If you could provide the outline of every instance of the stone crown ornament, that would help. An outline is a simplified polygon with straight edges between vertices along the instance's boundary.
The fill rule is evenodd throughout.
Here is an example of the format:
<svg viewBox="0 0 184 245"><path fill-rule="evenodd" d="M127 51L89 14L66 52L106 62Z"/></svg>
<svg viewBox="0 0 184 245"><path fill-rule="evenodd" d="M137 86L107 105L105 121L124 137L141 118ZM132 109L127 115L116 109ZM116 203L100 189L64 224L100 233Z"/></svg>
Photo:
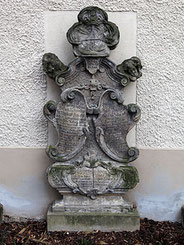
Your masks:
<svg viewBox="0 0 184 245"><path fill-rule="evenodd" d="M48 216L52 219L58 211L62 217L65 217L65 213L81 212L85 213L94 212L120 213L121 214L134 212L133 206L124 200L122 194L135 187L139 180L136 168L128 164L137 158L139 154L138 148L133 147L129 147L126 141L127 134L138 121L141 113L139 107L135 104L124 105L124 93L123 88L131 82L135 82L142 75L141 70L142 68L140 60L136 57L125 60L120 64L116 65L105 57L110 55L110 50L115 48L119 41L119 31L116 25L108 21L108 16L105 11L97 7L87 7L80 11L78 18L78 22L73 25L67 33L67 39L73 46L73 50L76 58L67 66L62 63L55 54L48 53L43 56L43 67L48 76L57 84L61 91L60 101L56 103L55 101L48 101L44 107L44 115L51 122L55 128L58 136L58 140L57 144L48 146L46 151L49 157L55 161L47 170L48 180L51 186L57 189L62 196L63 194L63 199L54 202L49 210ZM57 229L50 226L49 230Z"/></svg>
<svg viewBox="0 0 184 245"><path fill-rule="evenodd" d="M108 21L108 16L106 12L101 9L97 7L87 7L80 12L78 16L78 22L71 27L67 33L67 37L69 42L73 45L74 53L76 56L103 57L109 56L110 50L115 48L119 41L119 32L118 28L115 24Z"/></svg>

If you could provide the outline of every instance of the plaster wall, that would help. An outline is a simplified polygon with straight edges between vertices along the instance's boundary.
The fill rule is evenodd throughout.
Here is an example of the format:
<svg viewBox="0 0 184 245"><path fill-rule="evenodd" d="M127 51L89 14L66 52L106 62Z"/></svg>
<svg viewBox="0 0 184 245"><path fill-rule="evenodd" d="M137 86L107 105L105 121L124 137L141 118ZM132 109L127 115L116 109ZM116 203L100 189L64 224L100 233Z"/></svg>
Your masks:
<svg viewBox="0 0 184 245"><path fill-rule="evenodd" d="M59 194L53 189L48 184L45 173L45 169L49 166L50 160L46 157L44 149L40 148L23 148L5 148L0 150L1 167L0 178L1 182L0 189L0 201L4 206L4 210L5 214L18 218L23 217L40 219L45 217L48 206L53 200L56 200L61 198ZM180 221L180 209L184 202L184 191L183 178L184 162L180 162L184 157L184 151L178 150L141 150L139 159L136 160L133 164L139 171L140 182L135 189L126 194L126 198L135 203L141 216L154 219L155 220L163 220Z"/></svg>
<svg viewBox="0 0 184 245"><path fill-rule="evenodd" d="M142 116L136 131L137 147L142 149L140 157L136 162L140 175L140 184L129 194L129 198L136 201L141 216L155 219L178 220L180 208L184 200L184 183L182 175L184 171L183 159L184 145L184 129L183 125L184 117L184 85L182 81L184 76L184 41L183 37L184 29L184 0L171 1L167 0L126 0L122 1L112 0L108 1L102 0L76 0L31 0L27 1L13 0L0 0L1 13L0 30L0 61L0 148L0 202L4 204L5 213L14 216L35 217L39 218L44 216L48 203L57 197L56 192L49 187L44 176L45 170L49 163L43 149L47 144L47 123L42 114L42 109L47 97L47 85L41 68L41 59L46 47L45 32L45 12L50 11L77 11L86 6L96 5L110 12L116 11L135 12L137 16L137 55L143 63L143 76L137 84L137 102L142 110Z"/></svg>
<svg viewBox="0 0 184 245"><path fill-rule="evenodd" d="M182 123L184 119L184 114L183 110L184 104L184 85L182 82L184 75L183 63L184 51L184 41L183 37L184 27L184 13L183 15L184 4L183 0L170 1L168 0L141 0L137 1L131 0L120 1L114 0L107 1L103 0L90 0L86 1L82 0L40 0L21 1L19 0L0 0L1 13L0 32L1 41L0 46L1 55L0 72L0 109L1 113L0 122L0 146L29 147L38 147L47 145L47 125L45 120L42 115L42 107L46 99L46 83L43 77L41 62L41 58L45 50L45 44L44 15L45 11L79 10L85 6L96 5L101 7L108 11L127 11L137 13L137 56L141 58L143 65L143 78L139 80L137 87L137 101L142 110L142 116L137 129L137 147L152 148L184 149L184 131ZM123 33L121 33L121 38L124 39Z"/></svg>

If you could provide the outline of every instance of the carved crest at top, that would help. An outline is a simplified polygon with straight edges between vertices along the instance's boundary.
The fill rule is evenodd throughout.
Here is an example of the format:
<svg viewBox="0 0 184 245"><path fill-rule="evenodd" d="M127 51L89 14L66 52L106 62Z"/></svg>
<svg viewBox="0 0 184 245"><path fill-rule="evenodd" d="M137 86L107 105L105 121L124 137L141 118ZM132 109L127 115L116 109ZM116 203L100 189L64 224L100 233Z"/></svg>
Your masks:
<svg viewBox="0 0 184 245"><path fill-rule="evenodd" d="M103 57L109 56L110 50L115 48L119 41L119 31L117 26L113 23L108 21L108 16L106 12L101 9L97 7L87 7L80 11L78 15L78 22L73 25L69 30L67 34L68 41L72 44L74 49L74 53L76 56Z"/></svg>

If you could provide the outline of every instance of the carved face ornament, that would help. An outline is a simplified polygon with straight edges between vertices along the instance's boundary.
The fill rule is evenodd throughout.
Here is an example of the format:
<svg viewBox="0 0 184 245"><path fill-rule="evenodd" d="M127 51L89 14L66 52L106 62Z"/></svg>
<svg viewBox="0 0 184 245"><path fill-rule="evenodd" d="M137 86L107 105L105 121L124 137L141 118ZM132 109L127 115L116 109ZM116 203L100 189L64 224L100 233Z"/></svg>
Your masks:
<svg viewBox="0 0 184 245"><path fill-rule="evenodd" d="M103 23L107 21L108 19L107 15L104 12L104 11L96 7L88 7L84 9L79 13L78 18L79 22L81 22L86 25L98 25Z"/></svg>

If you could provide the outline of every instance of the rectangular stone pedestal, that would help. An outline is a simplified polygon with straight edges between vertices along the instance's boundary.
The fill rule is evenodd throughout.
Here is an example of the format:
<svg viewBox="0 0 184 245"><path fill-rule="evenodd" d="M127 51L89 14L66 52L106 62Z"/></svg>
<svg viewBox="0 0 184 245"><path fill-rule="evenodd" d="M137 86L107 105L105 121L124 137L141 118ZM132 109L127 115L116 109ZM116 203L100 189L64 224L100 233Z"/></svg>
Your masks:
<svg viewBox="0 0 184 245"><path fill-rule="evenodd" d="M106 232L115 231L132 231L139 230L140 226L140 218L138 213L137 210L131 211L133 212L123 213L114 213L88 212L84 213L76 212L53 212L50 207L47 214L47 230L50 231L89 231L98 230Z"/></svg>

